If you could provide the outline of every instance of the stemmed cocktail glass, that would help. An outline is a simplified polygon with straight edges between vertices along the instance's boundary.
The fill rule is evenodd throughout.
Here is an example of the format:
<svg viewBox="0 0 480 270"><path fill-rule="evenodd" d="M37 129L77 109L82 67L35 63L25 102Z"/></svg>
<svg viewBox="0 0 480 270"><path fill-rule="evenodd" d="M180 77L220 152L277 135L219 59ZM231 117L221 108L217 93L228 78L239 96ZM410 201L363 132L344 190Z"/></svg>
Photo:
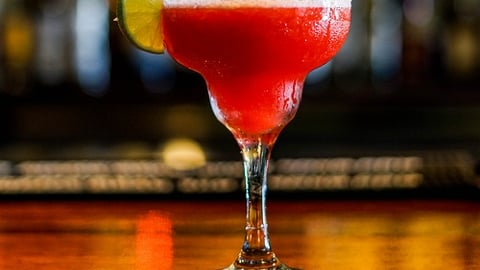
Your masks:
<svg viewBox="0 0 480 270"><path fill-rule="evenodd" d="M310 71L328 62L339 50L346 38L349 30L351 17L351 0L163 0L160 30L163 36L165 46L170 55L179 63L201 74L206 81L212 109L217 119L229 129L238 143L243 157L246 198L246 219L245 238L239 255L228 269L232 270L247 269L285 270L290 269L278 260L271 248L269 238L266 213L267 171L271 151L280 132L295 115L301 99L304 80Z"/></svg>

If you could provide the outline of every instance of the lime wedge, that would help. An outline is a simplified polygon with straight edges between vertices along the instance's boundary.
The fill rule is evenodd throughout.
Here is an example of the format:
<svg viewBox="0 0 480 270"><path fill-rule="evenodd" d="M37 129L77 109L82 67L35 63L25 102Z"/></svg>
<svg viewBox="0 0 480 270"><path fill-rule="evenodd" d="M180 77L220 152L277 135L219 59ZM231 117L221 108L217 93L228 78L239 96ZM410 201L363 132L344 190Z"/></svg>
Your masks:
<svg viewBox="0 0 480 270"><path fill-rule="evenodd" d="M163 38L161 28L161 18L162 0L117 0L117 16L116 21L118 21L120 28L124 34L134 45L143 50L154 53L163 53L164 49Z"/></svg>

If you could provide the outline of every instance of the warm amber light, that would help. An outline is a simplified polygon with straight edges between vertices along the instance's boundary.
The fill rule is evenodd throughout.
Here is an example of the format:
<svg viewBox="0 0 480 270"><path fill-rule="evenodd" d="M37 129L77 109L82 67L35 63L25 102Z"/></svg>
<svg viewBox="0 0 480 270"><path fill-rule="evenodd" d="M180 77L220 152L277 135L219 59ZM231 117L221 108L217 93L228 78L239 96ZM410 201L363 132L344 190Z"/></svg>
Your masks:
<svg viewBox="0 0 480 270"><path fill-rule="evenodd" d="M160 269L169 270L173 269L173 249L172 222L168 217L157 212L151 211L137 220L136 247L136 254L135 259L136 269L141 270L158 270Z"/></svg>
<svg viewBox="0 0 480 270"><path fill-rule="evenodd" d="M205 153L200 145L196 142L192 140L188 139L173 139L167 142L164 146L162 156L166 165L172 168L180 170L184 170L195 169L205 165L206 161Z"/></svg>

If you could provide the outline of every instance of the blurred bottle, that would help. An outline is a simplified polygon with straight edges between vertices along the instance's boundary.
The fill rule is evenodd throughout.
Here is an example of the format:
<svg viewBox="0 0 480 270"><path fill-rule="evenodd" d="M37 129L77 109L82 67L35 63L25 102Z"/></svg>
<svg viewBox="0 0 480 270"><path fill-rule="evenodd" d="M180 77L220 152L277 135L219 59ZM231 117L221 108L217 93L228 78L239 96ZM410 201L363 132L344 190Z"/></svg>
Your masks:
<svg viewBox="0 0 480 270"><path fill-rule="evenodd" d="M444 51L446 75L449 80L459 84L469 84L478 80L478 76L480 69L480 53L478 49L480 44L480 3L476 0L456 0L448 1L445 5L447 9L444 15L445 20L448 24L443 28L442 35L442 41L444 45Z"/></svg>
<svg viewBox="0 0 480 270"><path fill-rule="evenodd" d="M401 4L397 1L376 0L372 0L370 15L370 51L368 55L370 56L371 82L373 89L380 94L393 92L398 90L402 61L403 46L402 45L404 36L402 32L403 16ZM415 0L418 1L426 1L424 0Z"/></svg>
<svg viewBox="0 0 480 270"><path fill-rule="evenodd" d="M404 81L408 84L419 84L432 79L437 75L430 69L436 65L434 57L438 49L438 43L433 41L436 37L436 27L443 23L438 16L438 12L435 7L435 0L404 0L402 8L404 17L403 30L403 77Z"/></svg>
<svg viewBox="0 0 480 270"><path fill-rule="evenodd" d="M35 72L39 83L48 87L53 87L67 83L70 78L69 73L71 66L71 50L72 30L71 32L72 23L71 19L72 13L72 1L68 0L44 0L37 2L36 15L36 28L37 32L35 56Z"/></svg>
<svg viewBox="0 0 480 270"><path fill-rule="evenodd" d="M21 95L28 91L32 81L33 73L34 41L35 37L34 22L30 12L31 10L25 1L11 0L3 0L1 5L0 14L0 47L0 91L12 95Z"/></svg>
<svg viewBox="0 0 480 270"><path fill-rule="evenodd" d="M109 36L109 5L107 1L99 0L76 0L73 19L74 45L74 68L77 81L85 93L89 95L99 97L105 94L109 90L110 82L110 65L111 61L110 57Z"/></svg>

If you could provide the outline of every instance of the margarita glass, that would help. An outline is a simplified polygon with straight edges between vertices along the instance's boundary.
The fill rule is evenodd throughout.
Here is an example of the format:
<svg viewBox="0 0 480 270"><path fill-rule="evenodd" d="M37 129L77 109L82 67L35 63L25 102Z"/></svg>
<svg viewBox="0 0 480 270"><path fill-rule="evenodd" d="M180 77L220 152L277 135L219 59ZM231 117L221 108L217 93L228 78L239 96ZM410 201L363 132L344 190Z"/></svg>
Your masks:
<svg viewBox="0 0 480 270"><path fill-rule="evenodd" d="M243 157L246 198L246 225L244 242L238 257L228 269L290 269L278 260L270 245L267 223L266 206L267 178L268 165L273 145L282 129L293 119L301 99L304 80L310 71L326 63L339 51L347 36L351 19L350 0L163 0L161 26L166 50L178 62L188 68L201 74L206 81L212 109L217 119L230 130L238 143Z"/></svg>

